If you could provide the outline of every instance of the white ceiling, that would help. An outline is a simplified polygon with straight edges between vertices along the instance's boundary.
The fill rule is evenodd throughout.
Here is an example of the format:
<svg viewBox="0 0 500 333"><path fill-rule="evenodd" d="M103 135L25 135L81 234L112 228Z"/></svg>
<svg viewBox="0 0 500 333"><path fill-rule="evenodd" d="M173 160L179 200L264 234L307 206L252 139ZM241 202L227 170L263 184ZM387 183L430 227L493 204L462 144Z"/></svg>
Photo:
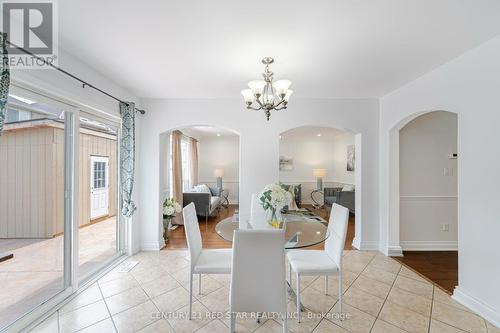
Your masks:
<svg viewBox="0 0 500 333"><path fill-rule="evenodd" d="M283 132L280 136L281 140L286 140L288 136L293 135L294 137L301 136L305 138L303 139L310 138L315 138L319 136L328 137L332 137L344 134L351 132L347 131L330 127L307 126L303 126L299 127Z"/></svg>
<svg viewBox="0 0 500 333"><path fill-rule="evenodd" d="M190 126L188 127L180 128L180 130L187 135L193 137L197 139L215 137L235 137L239 136L235 132L228 130L212 126Z"/></svg>
<svg viewBox="0 0 500 333"><path fill-rule="evenodd" d="M59 24L60 45L68 52L141 97L174 98L240 98L240 92L249 80L259 78L263 68L260 61L263 56L273 56L277 62L272 68L277 79L284 78L292 80L295 97L343 98L352 97L379 97L422 75L468 50L500 34L500 0L320 0L305 1L265 0L242 1L226 0L139 1L127 0L75 0L71 1L59 1Z"/></svg>

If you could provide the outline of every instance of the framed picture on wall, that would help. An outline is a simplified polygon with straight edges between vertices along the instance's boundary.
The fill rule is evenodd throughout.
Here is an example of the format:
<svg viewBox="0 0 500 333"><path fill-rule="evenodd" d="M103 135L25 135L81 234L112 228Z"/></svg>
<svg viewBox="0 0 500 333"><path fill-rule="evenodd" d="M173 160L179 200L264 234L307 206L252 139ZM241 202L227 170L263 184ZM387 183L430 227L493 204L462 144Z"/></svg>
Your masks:
<svg viewBox="0 0 500 333"><path fill-rule="evenodd" d="M355 171L355 145L351 145L347 146L347 159L346 157L347 163L347 171Z"/></svg>
<svg viewBox="0 0 500 333"><path fill-rule="evenodd" d="M279 170L282 171L292 171L293 169L293 158L290 157L280 156L279 163Z"/></svg>

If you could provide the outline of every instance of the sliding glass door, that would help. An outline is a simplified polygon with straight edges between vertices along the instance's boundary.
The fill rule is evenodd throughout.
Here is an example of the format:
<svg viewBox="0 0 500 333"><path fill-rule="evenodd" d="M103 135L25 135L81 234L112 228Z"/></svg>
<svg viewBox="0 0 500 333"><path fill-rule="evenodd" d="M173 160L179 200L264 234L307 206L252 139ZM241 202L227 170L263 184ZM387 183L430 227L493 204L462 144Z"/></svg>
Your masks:
<svg viewBox="0 0 500 333"><path fill-rule="evenodd" d="M78 277L83 280L90 277L97 271L119 255L119 231L119 197L118 192L119 184L118 180L119 168L119 132L120 124L116 120L99 117L88 113L80 112L79 141L79 166L78 170L79 186L78 194L79 212L79 235L78 254L79 262Z"/></svg>
<svg viewBox="0 0 500 333"><path fill-rule="evenodd" d="M99 117L52 97L13 85L8 100L6 122L0 141L0 254L0 330L10 326L11 330L17 331L77 290L79 286L120 256L121 237L119 194L119 151L120 121L118 117Z"/></svg>
<svg viewBox="0 0 500 333"><path fill-rule="evenodd" d="M74 108L56 101L13 86L8 99L5 128L0 139L0 279L2 286L0 290L0 330L49 300L71 288L71 280L72 204L71 198L64 195L72 191L73 144Z"/></svg>

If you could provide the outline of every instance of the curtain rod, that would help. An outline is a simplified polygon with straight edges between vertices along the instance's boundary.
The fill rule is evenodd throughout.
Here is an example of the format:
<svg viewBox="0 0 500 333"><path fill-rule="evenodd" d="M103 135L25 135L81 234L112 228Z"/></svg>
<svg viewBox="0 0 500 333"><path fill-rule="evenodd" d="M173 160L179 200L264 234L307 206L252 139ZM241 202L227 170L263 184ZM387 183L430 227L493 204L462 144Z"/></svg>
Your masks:
<svg viewBox="0 0 500 333"><path fill-rule="evenodd" d="M83 80L75 75L70 73L63 69L48 62L43 58L21 47L14 44L8 40L6 40L6 43L29 55L30 55L41 61L45 64L70 77L82 83L82 88L88 87L93 89L119 102L124 103L128 105L130 104L126 102L97 87ZM135 108L135 111L145 115L146 111L141 109Z"/></svg>

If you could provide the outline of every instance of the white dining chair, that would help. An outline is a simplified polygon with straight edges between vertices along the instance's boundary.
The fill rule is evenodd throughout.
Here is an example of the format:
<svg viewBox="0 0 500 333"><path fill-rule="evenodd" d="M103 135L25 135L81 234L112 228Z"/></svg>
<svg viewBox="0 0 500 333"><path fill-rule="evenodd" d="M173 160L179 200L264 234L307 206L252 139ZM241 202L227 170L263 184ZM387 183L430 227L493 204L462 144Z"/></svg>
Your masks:
<svg viewBox="0 0 500 333"><path fill-rule="evenodd" d="M295 250L287 252L287 256L290 271L296 272L296 291L297 315L300 323L300 277L305 275L312 276L325 276L325 294L328 294L328 276L338 275L339 287L339 310L342 314L342 257L345 244L349 215L349 211L347 208L337 204L333 204L328 226L329 235L325 242L324 250Z"/></svg>
<svg viewBox="0 0 500 333"><path fill-rule="evenodd" d="M189 306L189 319L191 319L193 290L193 274L199 274L198 283L198 293L201 294L201 274L231 274L231 267L232 249L202 249L202 240L198 220L194 203L189 203L183 210L184 227L189 251L190 266L189 291L190 295Z"/></svg>
<svg viewBox="0 0 500 333"><path fill-rule="evenodd" d="M287 332L287 297L284 240L284 229L276 230L238 230L234 231L232 266L230 294L231 333L235 332L235 318L237 313L280 313L283 320L283 332Z"/></svg>

